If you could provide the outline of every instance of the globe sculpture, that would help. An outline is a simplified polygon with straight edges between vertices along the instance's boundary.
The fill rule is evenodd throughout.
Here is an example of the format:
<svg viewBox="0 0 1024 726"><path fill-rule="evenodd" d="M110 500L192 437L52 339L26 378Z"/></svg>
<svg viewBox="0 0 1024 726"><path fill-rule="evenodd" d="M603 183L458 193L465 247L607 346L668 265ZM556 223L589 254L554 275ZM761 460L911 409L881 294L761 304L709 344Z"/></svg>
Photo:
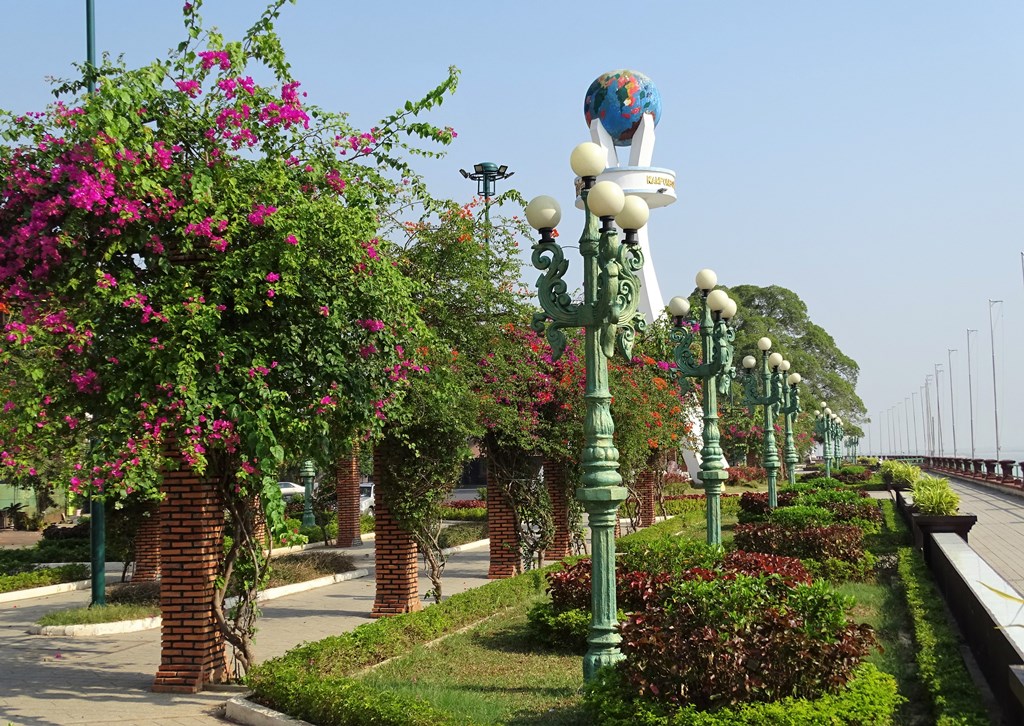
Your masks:
<svg viewBox="0 0 1024 726"><path fill-rule="evenodd" d="M621 69L602 74L588 88L584 103L584 112L588 127L596 117L613 140L615 146L630 146L645 114L650 113L656 126L661 117L661 96L656 86L646 75L632 70Z"/></svg>

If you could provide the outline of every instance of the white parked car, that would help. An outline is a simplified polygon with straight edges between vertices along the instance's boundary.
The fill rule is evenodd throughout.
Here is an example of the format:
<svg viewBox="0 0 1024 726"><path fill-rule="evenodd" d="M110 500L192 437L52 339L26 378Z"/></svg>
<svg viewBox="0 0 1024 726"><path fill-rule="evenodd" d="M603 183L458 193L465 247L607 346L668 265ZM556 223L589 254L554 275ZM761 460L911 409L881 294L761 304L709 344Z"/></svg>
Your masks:
<svg viewBox="0 0 1024 726"><path fill-rule="evenodd" d="M279 485L283 499L288 501L297 496L305 496L305 486L293 482L279 481Z"/></svg>
<svg viewBox="0 0 1024 726"><path fill-rule="evenodd" d="M373 516L375 512L374 501L374 483L360 483L360 514L368 514Z"/></svg>

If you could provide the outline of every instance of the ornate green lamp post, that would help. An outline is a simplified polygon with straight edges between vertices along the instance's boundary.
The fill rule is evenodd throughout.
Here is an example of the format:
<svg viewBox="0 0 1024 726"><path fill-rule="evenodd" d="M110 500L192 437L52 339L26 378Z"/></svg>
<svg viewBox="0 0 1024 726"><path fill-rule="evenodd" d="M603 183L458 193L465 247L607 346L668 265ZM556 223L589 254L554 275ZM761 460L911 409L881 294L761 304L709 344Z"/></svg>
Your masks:
<svg viewBox="0 0 1024 726"><path fill-rule="evenodd" d="M312 461L306 460L302 465L300 471L300 480L304 488L304 495L302 523L304 527L310 527L315 525L315 519L313 509L313 485L315 474L315 469Z"/></svg>
<svg viewBox="0 0 1024 726"><path fill-rule="evenodd" d="M796 482L796 467L799 462L794 440L793 425L800 411L798 385L801 380L800 374L795 372L791 373L786 377L784 383L781 379L790 368L789 360L784 360L779 367L778 375L780 379L781 401L779 411L784 417L785 434L784 459L786 464L788 483L793 486Z"/></svg>
<svg viewBox="0 0 1024 726"><path fill-rule="evenodd" d="M774 432L774 420L777 413L777 407L781 402L781 393L777 375L784 358L779 352L769 353L773 342L768 337L761 337L757 343L761 356L761 368L759 377L753 373L758 360L752 355L744 356L743 363L745 374L743 378L744 388L744 404L751 408L763 406L763 457L762 462L767 474L769 498L769 506L773 508L777 507L777 475L780 464Z"/></svg>
<svg viewBox="0 0 1024 726"><path fill-rule="evenodd" d="M723 290L713 290L717 282L717 276L710 268L697 272L696 285L700 289L703 303L699 317L702 363L698 364L691 349L694 336L693 326L685 319L691 307L686 297L673 297L668 306L673 322L670 338L676 344L673 353L681 388L684 392L689 388L689 378L702 380L702 402L703 422L700 476L706 499L706 531L708 544L721 544L721 519L720 498L728 474L720 443L718 420L717 395L728 395L734 371L732 363L735 331L728 323L736 313L737 305Z"/></svg>
<svg viewBox="0 0 1024 726"><path fill-rule="evenodd" d="M852 435L846 438L847 451L852 463L856 465L857 459L857 451L859 444L859 437Z"/></svg>
<svg viewBox="0 0 1024 726"><path fill-rule="evenodd" d="M618 470L618 451L613 442L614 424L610 410L607 361L617 350L629 361L636 329L643 328L643 316L637 314L640 284L636 273L643 267L643 256L637 244L636 230L644 226L650 213L645 202L637 197L626 197L615 182L596 182L596 177L605 169L606 155L599 145L587 142L575 147L569 160L573 170L583 180L581 193L586 217L578 248L583 259L583 302L573 302L562 279L569 265L551 233L561 219L558 203L547 195L533 199L526 207L527 220L542 237L533 247L532 264L543 272L537 283L540 306L545 311L534 316L533 329L544 332L556 359L563 353L567 342L563 329L581 327L585 330L586 387L585 392L584 447L581 458L582 484L575 495L587 511L592 541L592 618L584 664L584 678L591 681L598 669L620 659L615 582L615 553L614 530L618 506L628 495ZM613 218L625 232L621 242L612 222Z"/></svg>
<svg viewBox="0 0 1024 726"><path fill-rule="evenodd" d="M844 430L842 424L842 419L836 414L832 419L832 434L831 434L834 450L834 459L838 468L842 467L841 447Z"/></svg>
<svg viewBox="0 0 1024 726"><path fill-rule="evenodd" d="M816 413L815 426L814 425L815 434L822 443L823 458L825 465L825 472L827 478L831 476L830 458L831 454L831 433L832 429L831 424L832 410L827 407L827 403L823 401L820 404L820 411Z"/></svg>

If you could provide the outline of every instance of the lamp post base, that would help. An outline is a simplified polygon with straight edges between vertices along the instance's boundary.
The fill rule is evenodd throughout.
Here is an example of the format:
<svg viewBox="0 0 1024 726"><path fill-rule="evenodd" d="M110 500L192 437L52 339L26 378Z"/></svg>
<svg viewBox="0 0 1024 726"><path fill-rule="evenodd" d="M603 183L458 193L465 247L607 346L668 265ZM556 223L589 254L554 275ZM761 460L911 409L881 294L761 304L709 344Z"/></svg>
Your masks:
<svg viewBox="0 0 1024 726"><path fill-rule="evenodd" d="M615 568L615 547L614 530L619 505L627 498L628 490L621 486L578 487L575 495L587 512L591 533L592 555L592 619L588 641L589 647L583 662L584 680L590 682L601 667L615 663L623 658L618 646L622 639L617 630L617 614Z"/></svg>

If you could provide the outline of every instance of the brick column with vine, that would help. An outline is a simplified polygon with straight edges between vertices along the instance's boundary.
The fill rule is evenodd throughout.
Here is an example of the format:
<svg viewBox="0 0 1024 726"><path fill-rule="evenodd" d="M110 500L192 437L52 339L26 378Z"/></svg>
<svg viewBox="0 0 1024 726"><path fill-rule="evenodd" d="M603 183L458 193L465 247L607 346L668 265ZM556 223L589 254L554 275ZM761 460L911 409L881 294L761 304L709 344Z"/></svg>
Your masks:
<svg viewBox="0 0 1024 726"><path fill-rule="evenodd" d="M337 545L341 547L356 547L362 544L360 528L359 452L358 445L354 443L351 455L341 457L337 463L336 481L337 515L338 528ZM378 511L375 503L375 511Z"/></svg>
<svg viewBox="0 0 1024 726"><path fill-rule="evenodd" d="M384 498L382 455L375 449L373 457L375 489L375 552L376 586L375 600L370 616L375 618L412 612L423 609L419 597L418 548L410 534L401 528L391 515Z"/></svg>
<svg viewBox="0 0 1024 726"><path fill-rule="evenodd" d="M565 481L565 468L563 463L547 456L544 462L544 478L551 504L554 529L551 544L545 552L545 559L557 560L569 556L571 549L571 535L569 523L569 504Z"/></svg>
<svg viewBox="0 0 1024 726"><path fill-rule="evenodd" d="M639 474L637 482L637 493L639 509L639 527L648 527L654 524L656 507L654 461L652 456L645 467Z"/></svg>
<svg viewBox="0 0 1024 726"><path fill-rule="evenodd" d="M215 585L224 551L224 510L219 491L214 481L202 478L191 470L172 441L168 443L167 455L179 462L176 470L163 472L161 490L165 497L160 506L161 542L161 662L151 689L158 692L196 693L208 684L223 682L227 672L224 640L214 619L212 607Z"/></svg>
<svg viewBox="0 0 1024 726"><path fill-rule="evenodd" d="M132 583L154 582L159 581L161 574L160 558L161 546L161 531L160 504L154 502L141 518L135 535L134 546L134 569L131 579Z"/></svg>
<svg viewBox="0 0 1024 726"><path fill-rule="evenodd" d="M487 471L487 511L488 535L490 542L488 579L501 579L515 576L522 571L521 557L518 538L515 525L515 516L513 507L505 495L495 467L488 462Z"/></svg>

